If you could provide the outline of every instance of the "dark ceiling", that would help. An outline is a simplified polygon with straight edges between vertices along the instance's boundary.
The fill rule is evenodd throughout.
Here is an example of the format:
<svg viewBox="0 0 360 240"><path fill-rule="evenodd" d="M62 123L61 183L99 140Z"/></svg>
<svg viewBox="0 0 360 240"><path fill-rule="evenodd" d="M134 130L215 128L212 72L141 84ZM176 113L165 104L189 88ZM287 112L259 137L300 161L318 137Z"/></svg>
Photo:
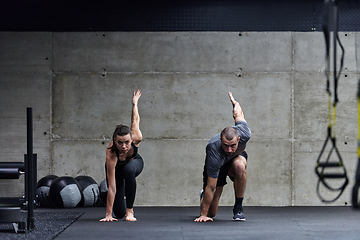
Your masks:
<svg viewBox="0 0 360 240"><path fill-rule="evenodd" d="M320 0L232 0L216 0L150 1L126 0L111 1L87 0L0 0L0 31L116 31L321 31L321 26L324 1ZM345 0L338 1L340 21L339 19L339 31L360 31L360 0Z"/></svg>

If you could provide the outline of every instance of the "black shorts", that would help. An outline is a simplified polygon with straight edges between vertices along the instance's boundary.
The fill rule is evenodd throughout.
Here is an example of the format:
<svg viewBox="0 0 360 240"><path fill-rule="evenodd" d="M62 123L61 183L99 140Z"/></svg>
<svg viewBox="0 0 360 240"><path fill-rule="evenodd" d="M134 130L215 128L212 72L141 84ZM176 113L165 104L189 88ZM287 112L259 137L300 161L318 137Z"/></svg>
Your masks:
<svg viewBox="0 0 360 240"><path fill-rule="evenodd" d="M223 165L220 169L219 175L217 181L217 187L221 186L225 186L227 184L226 179L227 175L228 177L228 172L230 167L233 162L233 160L231 160ZM207 179L208 179L206 167L204 165L203 178L203 188L204 190L207 184ZM247 160L248 158L246 151L242 151L244 152L239 155L242 156ZM234 181L234 178L229 176L229 178L232 180L230 181Z"/></svg>

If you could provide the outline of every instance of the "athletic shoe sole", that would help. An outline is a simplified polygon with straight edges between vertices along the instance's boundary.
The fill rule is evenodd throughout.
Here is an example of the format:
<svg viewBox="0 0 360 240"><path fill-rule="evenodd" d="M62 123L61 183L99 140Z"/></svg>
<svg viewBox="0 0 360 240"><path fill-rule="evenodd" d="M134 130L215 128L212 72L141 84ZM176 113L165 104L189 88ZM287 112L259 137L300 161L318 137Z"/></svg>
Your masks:
<svg viewBox="0 0 360 240"><path fill-rule="evenodd" d="M233 221L245 221L245 217L243 213L244 212L242 212L234 214L233 219Z"/></svg>

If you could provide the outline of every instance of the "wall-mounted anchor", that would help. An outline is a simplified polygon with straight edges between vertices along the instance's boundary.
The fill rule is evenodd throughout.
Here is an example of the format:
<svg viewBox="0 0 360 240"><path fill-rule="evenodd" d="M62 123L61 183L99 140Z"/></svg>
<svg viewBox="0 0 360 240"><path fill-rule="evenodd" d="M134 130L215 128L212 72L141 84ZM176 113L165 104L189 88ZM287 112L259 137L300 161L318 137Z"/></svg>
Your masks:
<svg viewBox="0 0 360 240"><path fill-rule="evenodd" d="M242 69L240 68L239 67L238 71L235 72L236 76L238 77L242 77Z"/></svg>
<svg viewBox="0 0 360 240"><path fill-rule="evenodd" d="M103 68L101 69L102 73L101 71L101 77L104 78L106 77L106 73L105 68Z"/></svg>

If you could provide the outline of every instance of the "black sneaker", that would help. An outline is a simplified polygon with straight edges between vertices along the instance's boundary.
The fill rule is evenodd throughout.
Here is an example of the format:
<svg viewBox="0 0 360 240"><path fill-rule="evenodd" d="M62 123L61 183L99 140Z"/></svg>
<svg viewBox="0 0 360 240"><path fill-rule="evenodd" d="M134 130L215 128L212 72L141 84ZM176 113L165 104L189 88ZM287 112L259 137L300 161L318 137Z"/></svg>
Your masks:
<svg viewBox="0 0 360 240"><path fill-rule="evenodd" d="M235 209L234 207L233 211L234 215L233 217L233 221L245 221L245 216L242 209L243 208L239 208Z"/></svg>

